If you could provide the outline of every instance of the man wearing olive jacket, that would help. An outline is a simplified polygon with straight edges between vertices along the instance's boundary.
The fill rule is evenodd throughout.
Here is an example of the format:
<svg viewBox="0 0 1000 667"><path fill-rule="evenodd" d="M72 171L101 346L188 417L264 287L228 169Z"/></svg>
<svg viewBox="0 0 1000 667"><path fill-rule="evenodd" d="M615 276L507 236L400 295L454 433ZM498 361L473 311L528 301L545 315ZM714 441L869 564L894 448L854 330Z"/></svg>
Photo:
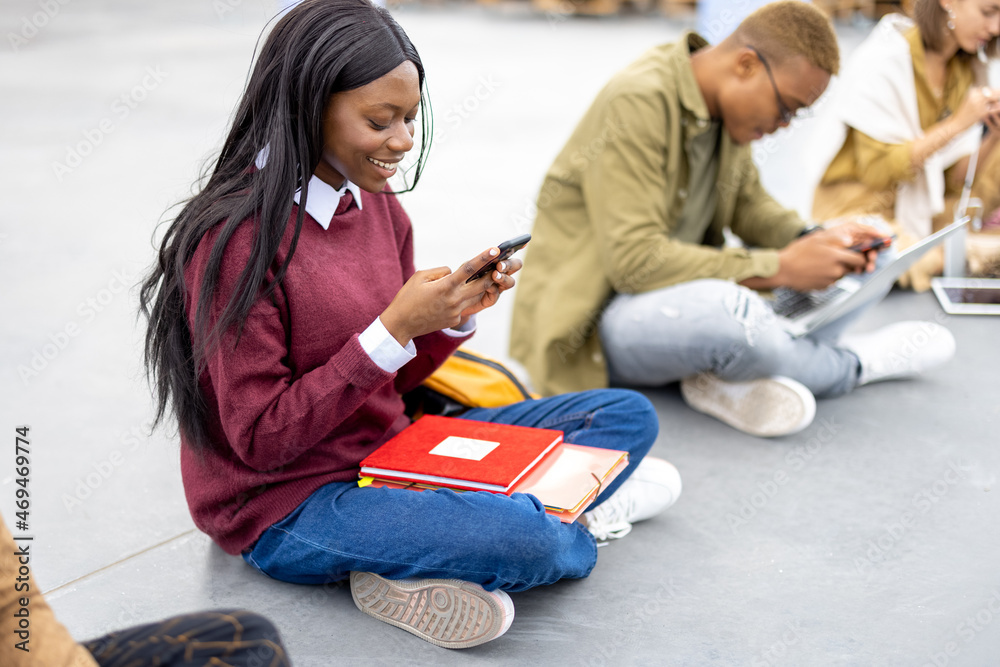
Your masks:
<svg viewBox="0 0 1000 667"><path fill-rule="evenodd" d="M697 34L687 33L680 42L656 47L615 76L599 94L546 175L538 200L538 211L515 300L510 353L526 367L540 392L551 394L619 384L654 387L680 380L687 403L741 430L759 436L785 435L806 427L815 415L815 396L837 396L872 381L914 374L946 360L953 354L954 340L946 329L932 323L900 322L877 332L839 341L846 318L803 338L794 338L778 325L767 303L755 291L783 286L801 290L824 288L847 274L873 270L876 252L853 252L849 246L884 236L883 232L851 221L819 231L776 202L761 186L748 143L789 124L798 110L814 104L840 66L836 37L827 18L810 4L789 0L759 8L720 44L711 47ZM901 345L919 329L933 341L910 354L898 354ZM745 247L723 247L726 228L742 240Z"/></svg>

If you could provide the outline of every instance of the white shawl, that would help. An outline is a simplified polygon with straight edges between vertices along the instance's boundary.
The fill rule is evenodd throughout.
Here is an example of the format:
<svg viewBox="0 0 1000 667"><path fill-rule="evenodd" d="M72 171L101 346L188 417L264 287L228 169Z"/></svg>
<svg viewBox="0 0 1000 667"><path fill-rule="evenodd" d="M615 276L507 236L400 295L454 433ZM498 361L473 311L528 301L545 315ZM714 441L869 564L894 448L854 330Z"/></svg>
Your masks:
<svg viewBox="0 0 1000 667"><path fill-rule="evenodd" d="M814 155L824 171L843 145L849 126L882 143L899 144L915 140L923 135L919 117L910 46L903 33L915 24L912 20L900 14L889 14L878 23L871 34L854 51L827 106L823 104L827 121L817 134L820 143ZM976 124L929 157L914 182L900 183L896 193L895 218L905 231L920 239L931 233L931 218L944 210L945 179L944 170L974 151L982 135L982 124Z"/></svg>

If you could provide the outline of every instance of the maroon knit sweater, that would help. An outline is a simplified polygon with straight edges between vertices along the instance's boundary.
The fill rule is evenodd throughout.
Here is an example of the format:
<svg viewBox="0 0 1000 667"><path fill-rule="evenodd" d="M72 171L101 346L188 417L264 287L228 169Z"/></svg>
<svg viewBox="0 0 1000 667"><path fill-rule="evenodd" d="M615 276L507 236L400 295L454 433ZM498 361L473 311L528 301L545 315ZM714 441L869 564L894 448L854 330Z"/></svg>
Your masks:
<svg viewBox="0 0 1000 667"><path fill-rule="evenodd" d="M359 336L385 308L414 270L411 226L407 216L392 193L364 194L363 210L343 200L327 231L307 214L293 259L273 300L258 300L247 320L237 345L231 331L209 358L200 384L207 405L209 433L214 447L196 448L182 436L181 468L186 496L195 523L227 552L235 555L251 546L265 529L286 516L323 484L357 479L360 460L408 424L400 394L418 385L465 340L436 332L414 340L418 355L396 373L387 373L374 363L359 344ZM248 258L254 223L248 220L239 228L226 248L213 307L213 320L218 315ZM192 295L187 319L192 327L205 268L216 232L204 237L184 273ZM283 263L294 228L291 224L273 266Z"/></svg>

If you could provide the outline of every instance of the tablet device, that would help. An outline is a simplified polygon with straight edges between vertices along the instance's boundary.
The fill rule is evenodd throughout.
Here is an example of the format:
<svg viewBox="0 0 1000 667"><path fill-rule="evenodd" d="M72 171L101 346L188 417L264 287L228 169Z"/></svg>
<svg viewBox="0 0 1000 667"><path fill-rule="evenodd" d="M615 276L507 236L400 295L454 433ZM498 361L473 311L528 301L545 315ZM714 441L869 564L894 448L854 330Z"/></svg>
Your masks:
<svg viewBox="0 0 1000 667"><path fill-rule="evenodd" d="M963 277L939 277L931 279L932 288L942 307L948 314L995 315L1000 315L1000 279L983 279Z"/></svg>

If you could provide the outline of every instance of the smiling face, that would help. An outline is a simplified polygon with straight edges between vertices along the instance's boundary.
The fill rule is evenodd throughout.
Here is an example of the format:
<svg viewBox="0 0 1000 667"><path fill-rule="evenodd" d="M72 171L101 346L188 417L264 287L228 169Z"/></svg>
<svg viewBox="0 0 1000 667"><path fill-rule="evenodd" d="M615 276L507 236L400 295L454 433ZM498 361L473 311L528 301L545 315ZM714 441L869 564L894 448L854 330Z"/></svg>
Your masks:
<svg viewBox="0 0 1000 667"><path fill-rule="evenodd" d="M771 77L757 52L747 47L741 50L736 60L736 76L719 93L719 110L724 125L733 140L739 144L746 144L789 124L782 107L794 115L798 110L811 106L825 90L830 80L830 73L811 64L804 56L793 57L778 65L768 59Z"/></svg>
<svg viewBox="0 0 1000 667"><path fill-rule="evenodd" d="M940 4L946 11L950 7L954 13L954 23L955 27L952 33L960 49L969 53L975 54L980 47L985 47L988 41L1000 34L1000 0L945 0Z"/></svg>
<svg viewBox="0 0 1000 667"><path fill-rule="evenodd" d="M413 146L414 122L420 103L419 72L413 62L405 61L390 72L364 86L332 95L324 112L323 127L323 151L321 161L315 172L317 177L336 188L341 188L346 177L365 191L375 193L382 191L388 179L395 173L402 158Z"/></svg>

